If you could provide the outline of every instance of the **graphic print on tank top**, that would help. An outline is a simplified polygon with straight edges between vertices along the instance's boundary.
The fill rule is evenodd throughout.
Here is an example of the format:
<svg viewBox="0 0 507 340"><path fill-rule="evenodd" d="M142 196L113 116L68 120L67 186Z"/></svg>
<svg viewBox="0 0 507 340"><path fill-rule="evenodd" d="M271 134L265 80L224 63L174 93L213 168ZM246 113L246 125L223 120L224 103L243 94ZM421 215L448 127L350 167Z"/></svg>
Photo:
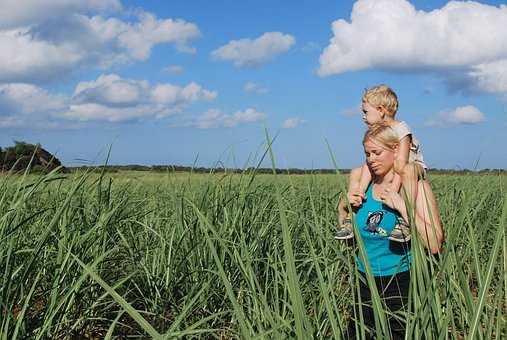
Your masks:
<svg viewBox="0 0 507 340"><path fill-rule="evenodd" d="M387 236L387 232L382 228L379 226L384 216L384 211L377 211L373 212L369 212L364 230L369 232L372 235L377 235L381 237L383 237Z"/></svg>

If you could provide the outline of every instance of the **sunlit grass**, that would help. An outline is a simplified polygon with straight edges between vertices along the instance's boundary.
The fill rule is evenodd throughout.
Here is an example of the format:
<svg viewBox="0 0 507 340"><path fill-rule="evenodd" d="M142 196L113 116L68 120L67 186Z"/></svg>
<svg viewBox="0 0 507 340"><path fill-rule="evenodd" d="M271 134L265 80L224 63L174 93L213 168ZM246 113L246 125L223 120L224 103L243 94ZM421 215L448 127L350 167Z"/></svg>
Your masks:
<svg viewBox="0 0 507 340"><path fill-rule="evenodd" d="M59 174L0 177L0 261L3 272L0 283L0 333L3 339L30 338L122 337L127 336L163 338L341 338L352 312L351 305L354 301L356 277L353 246L334 240L335 206L346 179L341 175L297 175L213 174L122 172L114 174ZM430 176L438 199L446 234L444 253L438 258L430 257L417 242L413 242L414 262L412 273L411 306L401 316L408 319L407 338L444 339L448 338L499 339L507 337L507 305L506 176ZM379 327L379 337L387 330Z"/></svg>

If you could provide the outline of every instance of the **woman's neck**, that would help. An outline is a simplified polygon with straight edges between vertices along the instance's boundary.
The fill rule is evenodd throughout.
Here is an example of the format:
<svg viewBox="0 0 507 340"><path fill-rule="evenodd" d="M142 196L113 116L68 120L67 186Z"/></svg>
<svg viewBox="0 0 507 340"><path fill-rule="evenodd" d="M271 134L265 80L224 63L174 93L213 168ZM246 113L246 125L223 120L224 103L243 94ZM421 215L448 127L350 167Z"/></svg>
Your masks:
<svg viewBox="0 0 507 340"><path fill-rule="evenodd" d="M388 185L393 181L394 175L394 171L391 169L389 172L383 175L377 175L373 177L373 183L379 185Z"/></svg>

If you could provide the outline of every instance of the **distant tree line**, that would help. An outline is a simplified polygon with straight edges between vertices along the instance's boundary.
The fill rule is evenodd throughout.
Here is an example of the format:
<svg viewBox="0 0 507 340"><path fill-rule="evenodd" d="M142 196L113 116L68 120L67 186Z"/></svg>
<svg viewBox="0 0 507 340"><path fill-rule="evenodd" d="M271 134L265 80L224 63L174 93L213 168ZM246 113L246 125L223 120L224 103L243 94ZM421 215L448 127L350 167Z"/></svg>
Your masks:
<svg viewBox="0 0 507 340"><path fill-rule="evenodd" d="M46 150L39 144L32 144L22 141L14 141L14 145L4 148L0 148L0 169L2 172L7 171L13 171L15 172L23 170L30 166L31 172L48 172L62 165L60 161L53 155ZM62 168L63 172L66 169Z"/></svg>
<svg viewBox="0 0 507 340"><path fill-rule="evenodd" d="M183 172L206 173L237 173L254 172L262 174L273 174L273 168L256 168L252 167L243 169L233 168L226 168L220 167L214 168L171 165L154 165L150 166L133 164L131 165L115 165L93 166L87 166L67 167L71 171L77 171L90 170L98 172L104 171L107 172L134 171L147 171L160 173L165 172ZM278 168L274 170L278 174L308 174L312 173L327 174L335 174L337 170L329 169L314 169L310 170L293 168L287 169L280 169ZM340 170L340 172L347 172L350 170Z"/></svg>
<svg viewBox="0 0 507 340"><path fill-rule="evenodd" d="M14 141L14 145L2 149L0 146L0 171L20 171L24 170L30 165L30 172L48 172L62 165L60 161L53 155L46 150L39 144L33 144L22 141ZM249 173L253 172L261 174L273 174L273 168L259 168L251 167L243 169L219 167L214 168L190 166L172 165L152 165L152 166L132 164L129 165L78 166L63 168L62 166L62 171L82 171L84 170L98 172L140 171L161 172L183 172L206 173ZM507 174L507 169L484 169L477 171L466 169L437 169L431 168L428 172L438 174L464 174L468 173L481 174ZM278 174L333 174L337 173L337 169L302 169L294 168L282 169L278 168L274 170ZM340 173L349 173L351 169L339 169Z"/></svg>
<svg viewBox="0 0 507 340"><path fill-rule="evenodd" d="M98 172L142 171L157 172L183 172L206 173L238 173L253 172L261 174L273 174L273 168L257 168L251 167L243 169L218 167L214 168L174 165L151 165L153 166L131 164L133 165L117 165L91 166L68 167L69 171L77 171L90 170ZM452 169L441 169L431 168L428 173L454 175L465 174L507 174L507 169L484 169L476 171L465 169L454 170ZM276 168L275 171L278 174L336 174L338 170L332 169L306 169L292 168L284 169ZM338 169L339 173L348 174L351 169Z"/></svg>

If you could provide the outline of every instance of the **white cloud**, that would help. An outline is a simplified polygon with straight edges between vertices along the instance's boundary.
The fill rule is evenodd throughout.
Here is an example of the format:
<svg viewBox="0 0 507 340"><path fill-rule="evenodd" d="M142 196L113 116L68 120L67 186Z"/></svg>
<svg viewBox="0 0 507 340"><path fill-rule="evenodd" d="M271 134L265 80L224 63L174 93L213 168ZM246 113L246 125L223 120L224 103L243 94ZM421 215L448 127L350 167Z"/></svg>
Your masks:
<svg viewBox="0 0 507 340"><path fill-rule="evenodd" d="M184 87L180 87L169 84L160 84L155 86L152 91L151 96L154 101L161 104L169 104L176 105L193 101L202 100L212 100L216 98L217 94L216 92L204 89L196 83L192 82Z"/></svg>
<svg viewBox="0 0 507 340"><path fill-rule="evenodd" d="M250 93L260 94L264 94L268 92L268 89L259 84L252 82L246 82L244 86L244 91Z"/></svg>
<svg viewBox="0 0 507 340"><path fill-rule="evenodd" d="M0 31L0 64L2 64L2 68L0 68L0 82L30 82L52 77L63 72L67 72L84 59L84 55L79 51L67 46L56 46L49 42L36 40L25 30L11 30L9 31Z"/></svg>
<svg viewBox="0 0 507 340"><path fill-rule="evenodd" d="M449 122L459 124L476 124L485 121L485 115L474 106L468 105L469 106L458 107L450 112L448 114L448 118Z"/></svg>
<svg viewBox="0 0 507 340"><path fill-rule="evenodd" d="M266 114L261 112L259 112L252 108L249 108L243 111L239 111L235 112L232 116L227 119L226 118L225 126L230 127L236 126L236 125L244 123L250 123L260 121L266 118Z"/></svg>
<svg viewBox="0 0 507 340"><path fill-rule="evenodd" d="M74 104L70 105L69 110L63 113L62 112L62 117L83 122L92 121L97 121L118 122L144 118L149 118L160 113L165 114L169 114L164 108L141 104L134 106L120 108L111 106L107 106L95 103L84 103L82 104Z"/></svg>
<svg viewBox="0 0 507 340"><path fill-rule="evenodd" d="M470 1L451 1L441 8L427 12L418 10L406 0L359 0L354 5L349 21L340 18L332 23L333 37L320 56L320 67L318 72L322 77L345 72L374 68L387 70L412 71L422 70L433 71L440 76L444 76L451 82L456 79L461 79L462 87L470 86L469 82L474 82L473 88L483 91L507 93L502 84L500 89L494 84L498 77L498 73L502 74L501 79L505 79L507 68L507 32L504 28L507 18L507 6L501 5L497 7Z"/></svg>
<svg viewBox="0 0 507 340"><path fill-rule="evenodd" d="M470 105L458 107L452 110L443 111L436 115L436 117L430 119L427 123L428 126L441 127L462 124L477 124L485 121L485 116L477 107Z"/></svg>
<svg viewBox="0 0 507 340"><path fill-rule="evenodd" d="M149 57L152 47L157 44L164 43L174 43L179 51L189 53L195 53L195 49L188 46L188 41L200 36L200 32L198 28L195 24L186 22L180 19L172 20L174 19L157 19L154 15L147 13L142 13L139 17L140 21L135 24L125 24L119 25L121 28L117 38L121 47L125 47L129 51L133 58L140 60L145 60Z"/></svg>
<svg viewBox="0 0 507 340"><path fill-rule="evenodd" d="M136 80L124 79L114 74L100 76L96 81L82 82L77 85L69 109L61 116L81 121L104 121L117 122L135 119L162 118L174 113L179 112L191 103L197 101L208 101L216 98L217 93L203 88L199 84L192 82L183 87L167 83L151 85L145 80Z"/></svg>
<svg viewBox="0 0 507 340"><path fill-rule="evenodd" d="M215 128L222 126L223 126L223 121L226 119L227 115L216 109L210 109L204 113L199 117L195 123L190 124L194 126L202 129Z"/></svg>
<svg viewBox="0 0 507 340"><path fill-rule="evenodd" d="M503 95L506 100L507 98L507 59L497 61L488 63L483 63L472 67L471 71L467 75L476 90L491 93Z"/></svg>
<svg viewBox="0 0 507 340"><path fill-rule="evenodd" d="M75 122L116 122L146 119L158 119L180 112L192 103L198 101L209 101L216 98L217 93L203 88L199 84L192 82L183 87L166 83L151 85L147 80L138 80L124 79L114 74L102 75L95 80L87 82L80 82L76 87L72 97L50 93L40 87L30 84L10 84L0 85L0 128L13 127L50 128L76 126Z"/></svg>
<svg viewBox="0 0 507 340"><path fill-rule="evenodd" d="M65 97L57 95L52 95L42 88L29 84L17 83L19 84L8 84L0 85L0 116L19 115L26 115L38 112L47 112L62 109L65 105L66 102Z"/></svg>
<svg viewBox="0 0 507 340"><path fill-rule="evenodd" d="M267 117L265 113L259 112L253 108L249 108L243 111L238 111L231 115L223 113L219 110L215 109L211 109L202 114L196 121L189 125L202 129L216 128L223 127L234 127L241 124L252 123L264 120Z"/></svg>
<svg viewBox="0 0 507 340"><path fill-rule="evenodd" d="M355 107L351 107L343 109L339 114L346 117L350 117L359 116L361 113L361 107L359 106Z"/></svg>
<svg viewBox="0 0 507 340"><path fill-rule="evenodd" d="M77 13L104 12L113 12L121 10L122 6L120 0L46 0L42 1L38 0L2 0L0 3L0 29L13 28L33 25L57 17L64 17L70 14Z"/></svg>
<svg viewBox="0 0 507 340"><path fill-rule="evenodd" d="M51 114L64 109L67 104L67 100L64 96L52 94L41 88L30 84L16 83L18 84L8 84L0 85L0 127L4 128L13 127L24 127L28 126L32 127L45 125L49 123Z"/></svg>
<svg viewBox="0 0 507 340"><path fill-rule="evenodd" d="M321 49L321 47L318 43L311 41L307 43L300 49L304 52L312 52L317 51Z"/></svg>
<svg viewBox="0 0 507 340"><path fill-rule="evenodd" d="M140 81L123 79L113 73L109 75L101 75L97 80L88 82L80 82L76 87L73 97L73 102L77 104L86 103L92 103L110 106L126 107L143 103L148 101L148 94L150 87L147 81Z"/></svg>
<svg viewBox="0 0 507 340"><path fill-rule="evenodd" d="M115 64L145 60L149 58L152 48L159 44L173 44L178 50L188 52L192 50L188 45L189 41L200 36L200 31L196 25L179 19L157 19L154 15L140 11L136 21L131 22L125 21L112 17L106 18L99 16L88 17L82 14L70 14L64 17L53 17L39 23L24 27L0 30L0 62L3 66L0 70L0 82L42 82L58 78L83 66L107 68Z"/></svg>
<svg viewBox="0 0 507 340"><path fill-rule="evenodd" d="M19 127L24 125L24 122L17 117L13 116L5 116L7 117L0 116L0 129L11 128Z"/></svg>
<svg viewBox="0 0 507 340"><path fill-rule="evenodd" d="M267 32L255 40L249 39L232 40L227 44L219 48L212 52L212 57L218 60L231 61L238 67L252 67L261 65L270 61L280 54L287 52L295 43L295 38L291 35L278 32Z"/></svg>
<svg viewBox="0 0 507 340"><path fill-rule="evenodd" d="M182 66L178 65L170 65L164 68L163 67L163 72L165 72L174 75L182 74L184 72L184 68Z"/></svg>
<svg viewBox="0 0 507 340"><path fill-rule="evenodd" d="M286 119L283 123L282 127L286 129L290 129L295 128L301 124L305 123L306 121L302 119L297 117L293 117L293 118Z"/></svg>

